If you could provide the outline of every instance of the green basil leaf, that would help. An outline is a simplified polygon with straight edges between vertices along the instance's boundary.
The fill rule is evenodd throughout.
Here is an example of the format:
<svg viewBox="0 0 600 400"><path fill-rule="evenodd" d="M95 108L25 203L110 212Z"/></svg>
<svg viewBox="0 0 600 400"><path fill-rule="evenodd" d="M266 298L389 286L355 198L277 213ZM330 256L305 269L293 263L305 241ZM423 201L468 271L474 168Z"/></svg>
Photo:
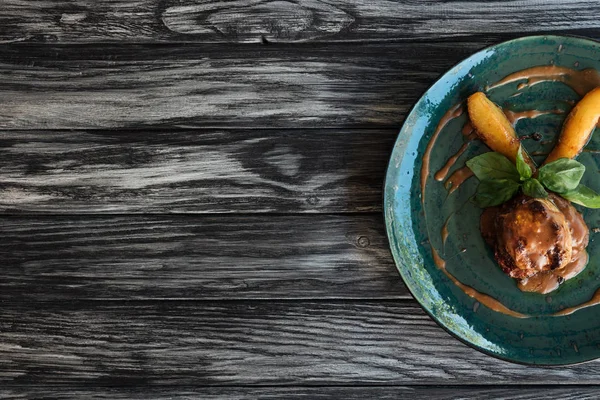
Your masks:
<svg viewBox="0 0 600 400"><path fill-rule="evenodd" d="M508 179L518 182L520 177L519 173L513 163L507 157L495 152L488 152L475 157L467 161L466 164L480 181L496 179Z"/></svg>
<svg viewBox="0 0 600 400"><path fill-rule="evenodd" d="M520 145L517 153L516 160L516 167L520 176L521 180L521 181L525 181L530 178L532 177L532 170L530 166L525 162L523 154L524 149L523 151L522 145Z"/></svg>
<svg viewBox="0 0 600 400"><path fill-rule="evenodd" d="M585 166L577 161L565 158L562 158L543 166L539 170L538 179L546 188L560 194L575 190L585 172Z"/></svg>
<svg viewBox="0 0 600 400"><path fill-rule="evenodd" d="M522 188L523 193L528 196L535 198L547 198L548 194L540 182L537 179L533 178L524 182Z"/></svg>
<svg viewBox="0 0 600 400"><path fill-rule="evenodd" d="M510 179L496 179L492 180L484 180L480 182L473 200L478 206L484 208L499 205L507 201L515 195L520 188L520 184Z"/></svg>
<svg viewBox="0 0 600 400"><path fill-rule="evenodd" d="M600 208L600 195L593 190L583 185L579 185L576 189L565 193L559 194L564 198L574 203L579 204L585 207L590 208Z"/></svg>

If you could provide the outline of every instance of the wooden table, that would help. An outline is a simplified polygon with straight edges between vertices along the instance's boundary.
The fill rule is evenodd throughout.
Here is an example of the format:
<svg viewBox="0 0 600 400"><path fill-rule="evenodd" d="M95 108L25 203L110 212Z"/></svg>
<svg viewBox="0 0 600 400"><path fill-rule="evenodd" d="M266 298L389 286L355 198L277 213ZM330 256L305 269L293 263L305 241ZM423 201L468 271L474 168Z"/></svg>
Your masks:
<svg viewBox="0 0 600 400"><path fill-rule="evenodd" d="M600 5L594 0L540 2L365 0L306 1L270 0L220 2L193 0L30 1L0 0L0 302L0 398L234 398L356 399L509 398L518 393L520 399L596 397L600 382L600 362L562 368L531 368L498 361L462 345L434 323L412 299L400 279L389 253L381 211L382 183L387 160L401 124L412 104L449 67L482 47L529 33L568 33L600 38Z"/></svg>

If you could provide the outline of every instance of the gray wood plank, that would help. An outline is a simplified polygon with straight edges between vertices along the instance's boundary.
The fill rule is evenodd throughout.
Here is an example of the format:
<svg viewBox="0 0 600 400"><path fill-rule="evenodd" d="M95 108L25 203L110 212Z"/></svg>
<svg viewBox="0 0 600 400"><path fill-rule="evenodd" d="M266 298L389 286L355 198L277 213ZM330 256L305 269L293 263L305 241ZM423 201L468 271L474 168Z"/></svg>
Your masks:
<svg viewBox="0 0 600 400"><path fill-rule="evenodd" d="M369 215L337 216L179 216L45 217L5 217L0 220L0 264L3 268L0 283L0 301L20 300L121 299L275 299L339 298L386 299L409 298L389 253L381 214Z"/></svg>
<svg viewBox="0 0 600 400"><path fill-rule="evenodd" d="M600 384L600 362L557 368L526 367L497 360L469 348L442 330L414 303L405 301L285 302L274 301L216 302L79 302L73 300L57 303L3 302L0 312L0 384L15 384L146 385L351 385L380 384L393 385L422 384L557 384Z"/></svg>
<svg viewBox="0 0 600 400"><path fill-rule="evenodd" d="M160 41L255 42L264 37L269 40L291 42L295 41L407 39L521 31L530 32L542 29L549 32L568 29L573 31L600 28L598 3L593 0L565 1L561 0L512 2L475 0L454 2L395 0L321 0L300 2L247 0L232 2L185 0L118 0L89 2L82 0L53 2L43 1L3 0L0 16L0 41L58 41L63 42L118 41Z"/></svg>
<svg viewBox="0 0 600 400"><path fill-rule="evenodd" d="M300 128L398 127L410 108L423 92L444 71L485 44L486 38L462 42L349 45L322 44L302 45L143 45L0 45L0 129L146 128L150 126L187 127L277 127Z"/></svg>
<svg viewBox="0 0 600 400"><path fill-rule="evenodd" d="M10 400L35 398L40 399L139 399L143 400L148 399L164 400L203 399L209 400L218 399L236 400L255 399L310 399L318 400L341 399L353 400L378 399L450 400L537 400L541 399L558 400L596 400L600 390L599 386L534 387L517 387L513 386L495 387L471 387L467 386L443 387L404 386L334 387L146 387L108 387L84 388L76 386L50 385L29 385L25 387L16 387L0 388L0 396L4 399Z"/></svg>
<svg viewBox="0 0 600 400"><path fill-rule="evenodd" d="M123 131L0 131L0 212L91 213L181 213L290 212L301 213L381 211L382 188L387 161L397 135L397 129L351 130L282 130L193 130L189 131L157 130Z"/></svg>

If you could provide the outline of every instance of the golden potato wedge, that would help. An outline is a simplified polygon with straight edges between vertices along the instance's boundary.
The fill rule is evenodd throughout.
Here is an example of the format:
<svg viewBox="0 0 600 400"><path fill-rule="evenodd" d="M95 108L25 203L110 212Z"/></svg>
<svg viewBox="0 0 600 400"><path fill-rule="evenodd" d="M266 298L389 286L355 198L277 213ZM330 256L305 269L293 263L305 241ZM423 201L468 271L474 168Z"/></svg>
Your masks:
<svg viewBox="0 0 600 400"><path fill-rule="evenodd" d="M481 92L473 93L468 99L467 102L468 113L472 124L475 129L478 136L491 150L502 154L515 163L517 153L520 146L520 142L513 127L508 120L502 110L487 98L485 94ZM535 163L525 151L524 158L531 168L535 170Z"/></svg>
<svg viewBox="0 0 600 400"><path fill-rule="evenodd" d="M575 106L571 111L563 124L563 128L556 145L543 163L546 164L561 158L567 158L572 159L579 155L590 139L600 117L600 86L587 93Z"/></svg>

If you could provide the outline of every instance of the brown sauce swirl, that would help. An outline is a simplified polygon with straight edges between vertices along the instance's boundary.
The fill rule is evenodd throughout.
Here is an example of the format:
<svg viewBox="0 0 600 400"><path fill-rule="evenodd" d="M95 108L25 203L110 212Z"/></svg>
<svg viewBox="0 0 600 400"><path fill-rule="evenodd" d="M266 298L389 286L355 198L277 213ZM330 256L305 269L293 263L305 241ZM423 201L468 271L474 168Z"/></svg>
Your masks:
<svg viewBox="0 0 600 400"><path fill-rule="evenodd" d="M533 119L543 115L554 114L563 114L566 112L560 109L548 110L534 110L514 111L506 109L503 109L504 113L509 121L513 126L521 119Z"/></svg>
<svg viewBox="0 0 600 400"><path fill-rule="evenodd" d="M468 140L472 140L476 139L475 131L473 126L469 119L463 126L463 127L461 131L462 135L468 139Z"/></svg>
<svg viewBox="0 0 600 400"><path fill-rule="evenodd" d="M600 304L600 288L594 294L590 300L581 304L571 307L565 309L555 313L551 316L566 316L574 313L579 310Z"/></svg>
<svg viewBox="0 0 600 400"><path fill-rule="evenodd" d="M468 147L470 142L465 142L461 147L456 153L447 160L445 164L434 176L435 180L439 181L443 181L446 177L448 175L449 171L454 165L460 156L466 151Z"/></svg>
<svg viewBox="0 0 600 400"><path fill-rule="evenodd" d="M434 262L439 269L458 287L466 294L470 297L494 311L498 312L518 318L530 318L530 316L525 314L520 313L509 308L496 299L486 294L482 293L471 287L462 283L452 274L447 270L445 260L442 259L436 249L431 245L432 254Z"/></svg>
<svg viewBox="0 0 600 400"><path fill-rule="evenodd" d="M445 183L445 187L450 194L457 190L465 181L474 175L472 171L466 166L457 170L447 179Z"/></svg>
<svg viewBox="0 0 600 400"><path fill-rule="evenodd" d="M442 245L445 246L445 244L449 235L449 232L448 227L451 217L450 215L446 220L442 227L441 231Z"/></svg>
<svg viewBox="0 0 600 400"><path fill-rule="evenodd" d="M517 90L521 90L539 83L549 81L556 81L561 82L569 86L578 94L582 96L596 87L600 86L600 75L597 70L591 69L577 70L569 68L552 65L546 66L538 66L515 72L492 84L486 87L486 91L500 87L510 83L526 80L526 83L521 83L517 86Z"/></svg>
<svg viewBox="0 0 600 400"><path fill-rule="evenodd" d="M425 191L428 175L429 177L430 169L431 153L439 135L449 122L463 114L464 110L462 102L451 107L443 116L440 120L425 150L422 162L420 181L421 185L421 201L425 202Z"/></svg>

